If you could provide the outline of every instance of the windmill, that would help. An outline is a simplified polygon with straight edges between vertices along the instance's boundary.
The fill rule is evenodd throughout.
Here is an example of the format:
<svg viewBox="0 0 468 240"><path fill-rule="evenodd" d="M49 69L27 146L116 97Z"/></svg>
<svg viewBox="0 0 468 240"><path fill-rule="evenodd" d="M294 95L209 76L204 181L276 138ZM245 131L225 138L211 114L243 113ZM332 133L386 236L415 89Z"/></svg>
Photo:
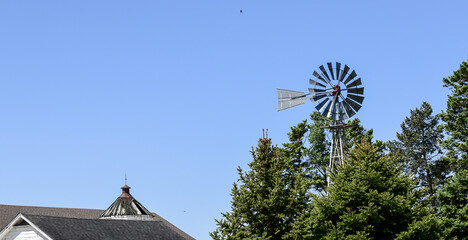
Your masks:
<svg viewBox="0 0 468 240"><path fill-rule="evenodd" d="M278 111L280 111L304 104L308 98L314 103L318 103L315 108L324 116L330 118L333 122L330 126L322 126L332 132L332 139L330 149L329 171L333 171L337 164L343 164L345 156L345 138L344 129L349 128L354 126L343 123L344 120L353 116L360 110L364 98L363 94L365 89L362 86L361 78L358 78L356 72L352 70L346 65L341 70L341 63L336 62L335 66L331 63L327 63L327 69L322 64L319 68L321 72L313 71L313 78L309 79L309 83L314 87L308 89L309 93L281 89L277 89L278 95ZM328 178L328 184L331 184Z"/></svg>

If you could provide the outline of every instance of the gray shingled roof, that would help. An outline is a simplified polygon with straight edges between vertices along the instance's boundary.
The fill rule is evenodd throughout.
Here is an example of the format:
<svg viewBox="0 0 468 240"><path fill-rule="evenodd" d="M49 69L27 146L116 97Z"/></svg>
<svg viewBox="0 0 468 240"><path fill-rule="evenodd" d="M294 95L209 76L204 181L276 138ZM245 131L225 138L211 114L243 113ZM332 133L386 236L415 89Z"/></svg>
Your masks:
<svg viewBox="0 0 468 240"><path fill-rule="evenodd" d="M103 212L103 210L91 209L69 208L42 207L30 206L3 205L2 205L0 203L0 231L15 217L20 213L26 214L37 215L41 215L63 217L82 218L97 219Z"/></svg>
<svg viewBox="0 0 468 240"><path fill-rule="evenodd" d="M70 218L47 216L27 215L23 214L24 217L46 234L53 239L76 240L88 239L89 240L147 240L153 239L156 240L185 240L185 238L166 225L161 221L144 221L122 220L96 219L88 219Z"/></svg>
<svg viewBox="0 0 468 240"><path fill-rule="evenodd" d="M27 215L37 215L50 216L63 217L74 218L93 219L97 219L106 211L95 209L66 208L46 207L26 206L8 205L4 205L0 204L0 230L4 228L15 217L20 213ZM176 232L178 233L186 239L195 239L184 232L160 216L156 213L152 213L155 221L160 221ZM117 221L123 221L122 219Z"/></svg>

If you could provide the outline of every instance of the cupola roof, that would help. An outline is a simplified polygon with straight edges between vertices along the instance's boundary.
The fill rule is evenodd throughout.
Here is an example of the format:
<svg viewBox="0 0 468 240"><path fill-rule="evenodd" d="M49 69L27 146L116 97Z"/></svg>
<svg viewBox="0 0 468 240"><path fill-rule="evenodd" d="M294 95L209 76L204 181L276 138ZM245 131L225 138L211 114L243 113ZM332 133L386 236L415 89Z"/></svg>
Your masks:
<svg viewBox="0 0 468 240"><path fill-rule="evenodd" d="M134 220L138 219L145 220L152 220L153 216L150 211L149 211L130 194L130 187L125 184L122 188L122 193L107 209L101 216L101 218L124 219L130 219Z"/></svg>

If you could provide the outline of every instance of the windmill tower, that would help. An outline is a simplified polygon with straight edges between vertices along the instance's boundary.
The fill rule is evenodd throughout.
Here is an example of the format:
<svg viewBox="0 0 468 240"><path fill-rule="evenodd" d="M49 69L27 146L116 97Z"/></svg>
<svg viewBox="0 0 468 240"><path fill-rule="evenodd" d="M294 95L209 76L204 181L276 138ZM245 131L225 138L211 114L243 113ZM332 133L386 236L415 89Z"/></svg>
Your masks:
<svg viewBox="0 0 468 240"><path fill-rule="evenodd" d="M278 111L280 111L304 104L308 98L314 103L318 103L315 108L323 115L331 119L334 122L328 126L322 126L331 132L332 138L330 150L329 172L334 171L337 165L343 164L346 156L346 141L344 129L354 126L343 123L343 121L354 116L361 107L364 97L364 89L361 80L353 69L350 73L350 68L346 65L341 70L341 63L336 62L335 66L331 63L327 63L327 70L322 64L319 68L321 72L313 71L313 78L309 79L309 83L314 87L308 89L309 93L281 89L277 89L278 95ZM329 186L330 181L327 173L327 181Z"/></svg>

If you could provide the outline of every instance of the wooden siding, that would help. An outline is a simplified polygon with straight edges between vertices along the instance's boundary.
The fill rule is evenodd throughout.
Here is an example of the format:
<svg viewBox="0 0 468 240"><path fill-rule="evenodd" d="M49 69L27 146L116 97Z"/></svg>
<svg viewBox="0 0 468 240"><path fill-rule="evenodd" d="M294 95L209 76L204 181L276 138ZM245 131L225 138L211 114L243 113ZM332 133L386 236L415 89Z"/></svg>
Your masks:
<svg viewBox="0 0 468 240"><path fill-rule="evenodd" d="M29 225L25 225L27 226L14 226L2 240L45 240L45 239L41 237L37 231L31 226Z"/></svg>

